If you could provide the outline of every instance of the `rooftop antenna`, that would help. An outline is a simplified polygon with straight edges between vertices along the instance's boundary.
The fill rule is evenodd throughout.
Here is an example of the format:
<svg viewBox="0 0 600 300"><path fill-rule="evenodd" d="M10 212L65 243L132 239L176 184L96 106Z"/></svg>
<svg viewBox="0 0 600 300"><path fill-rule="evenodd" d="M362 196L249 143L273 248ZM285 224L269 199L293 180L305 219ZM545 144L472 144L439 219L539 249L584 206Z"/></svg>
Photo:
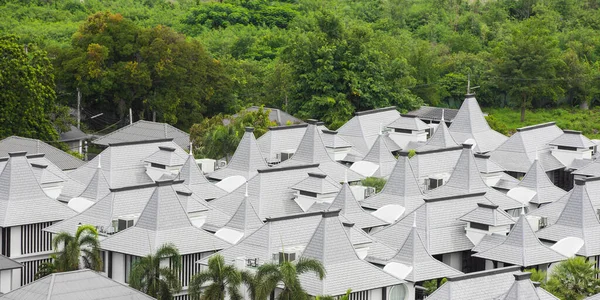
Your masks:
<svg viewBox="0 0 600 300"><path fill-rule="evenodd" d="M189 144L189 155L192 156L193 156L193 144L191 141Z"/></svg>
<svg viewBox="0 0 600 300"><path fill-rule="evenodd" d="M97 168L100 169L101 169L101 155L98 155L98 164Z"/></svg>
<svg viewBox="0 0 600 300"><path fill-rule="evenodd" d="M471 87L470 83L470 79L471 75L470 70L468 74L467 90L467 94L471 94L471 90L474 89L476 89L480 87L481 86L477 86Z"/></svg>
<svg viewBox="0 0 600 300"><path fill-rule="evenodd" d="M413 224L413 228L416 228L417 224L416 226L417 217L417 213L415 210Z"/></svg>
<svg viewBox="0 0 600 300"><path fill-rule="evenodd" d="M347 185L348 181L347 175L348 171L349 170L345 169L344 180L344 184L345 182Z"/></svg>
<svg viewBox="0 0 600 300"><path fill-rule="evenodd" d="M536 157L535 155L535 160L539 160L538 147L536 147L536 153L535 151Z"/></svg>
<svg viewBox="0 0 600 300"><path fill-rule="evenodd" d="M445 109L442 108L441 117L441 121L444 122L445 120Z"/></svg>
<svg viewBox="0 0 600 300"><path fill-rule="evenodd" d="M382 127L382 123L379 123L379 135L382 135L383 132Z"/></svg>
<svg viewBox="0 0 600 300"><path fill-rule="evenodd" d="M524 205L525 207L524 203L525 204L523 201L521 211L521 215L524 216L525 214Z"/></svg>
<svg viewBox="0 0 600 300"><path fill-rule="evenodd" d="M245 185L245 197L248 197L248 182L246 182Z"/></svg>

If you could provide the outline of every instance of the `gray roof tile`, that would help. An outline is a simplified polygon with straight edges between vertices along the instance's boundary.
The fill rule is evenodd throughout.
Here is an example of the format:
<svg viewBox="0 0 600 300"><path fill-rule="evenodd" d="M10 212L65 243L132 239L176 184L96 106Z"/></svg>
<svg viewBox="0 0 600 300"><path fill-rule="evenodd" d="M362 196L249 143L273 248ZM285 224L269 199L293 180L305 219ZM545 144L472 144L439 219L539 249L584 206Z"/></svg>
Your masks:
<svg viewBox="0 0 600 300"><path fill-rule="evenodd" d="M391 151L387 145L383 134L378 136L375 142L369 151L363 159L365 161L371 162L379 166L378 170L371 176L378 177L385 177L389 176L396 162L396 158L392 155Z"/></svg>
<svg viewBox="0 0 600 300"><path fill-rule="evenodd" d="M425 106L421 106L419 109L411 111L407 114L412 115L419 117L422 121L439 121L444 120L452 122L459 110L455 109L437 107Z"/></svg>
<svg viewBox="0 0 600 300"><path fill-rule="evenodd" d="M415 116L411 115L402 115L392 122L388 124L382 124L389 128L400 129L410 130L415 131L428 130L430 127L425 123Z"/></svg>
<svg viewBox="0 0 600 300"><path fill-rule="evenodd" d="M458 145L450 133L448 128L445 122L441 122L438 126L433 135L429 138L425 144L417 148L422 151L425 150L432 150L458 146Z"/></svg>
<svg viewBox="0 0 600 300"><path fill-rule="evenodd" d="M298 125L274 127L270 127L270 130L257 139L258 144L263 156L270 161L277 161L276 156L284 151L296 151L300 142L306 131L307 123L302 125Z"/></svg>
<svg viewBox="0 0 600 300"><path fill-rule="evenodd" d="M515 279L514 274L520 273L520 267L514 266L471 273L463 275L448 277L448 281L441 286L432 294L426 299L430 300L497 300L507 292L513 284Z"/></svg>
<svg viewBox="0 0 600 300"><path fill-rule="evenodd" d="M590 162L586 165L585 166L580 168L572 173L574 175L580 175L594 177L600 176L600 163L599 159L594 161Z"/></svg>
<svg viewBox="0 0 600 300"><path fill-rule="evenodd" d="M24 266L23 265L3 255L0 255L0 270L8 270L21 268Z"/></svg>
<svg viewBox="0 0 600 300"><path fill-rule="evenodd" d="M208 177L215 179L220 180L230 176L237 175L243 176L247 180L254 176L258 169L268 168L266 161L263 157L254 135L252 128L247 128L233 156L226 167L224 168L208 174Z"/></svg>
<svg viewBox="0 0 600 300"><path fill-rule="evenodd" d="M538 159L535 159L529 170L518 185L518 186L528 188L536 192L536 194L530 201L531 203L538 204L550 203L556 201L567 193L553 184L542 167Z"/></svg>
<svg viewBox="0 0 600 300"><path fill-rule="evenodd" d="M361 229L371 228L386 225L386 222L363 210L359 203L354 196L348 184L344 182L344 184L336 197L328 208L330 210L340 210L340 216L344 217Z"/></svg>
<svg viewBox="0 0 600 300"><path fill-rule="evenodd" d="M460 217L459 219L466 222L474 222L491 226L511 225L516 223L511 216L504 211L498 208L500 206L494 205L478 204L478 207L474 209L466 214Z"/></svg>
<svg viewBox="0 0 600 300"><path fill-rule="evenodd" d="M240 205L236 211L229 220L223 227L231 228L244 233L244 237L261 227L263 223L261 219L249 200L248 197L244 197Z"/></svg>
<svg viewBox="0 0 600 300"><path fill-rule="evenodd" d="M18 300L26 299L31 300L78 300L82 299L93 300L101 300L105 299L118 300L146 300L155 299L141 292L93 271L86 269L81 270L66 272L52 274L28 284L1 296L0 298L9 300L13 299Z"/></svg>
<svg viewBox="0 0 600 300"><path fill-rule="evenodd" d="M423 151L417 150L415 155L410 160L415 175L420 181L432 175L439 174L451 174L462 152L461 148L458 147L454 148L441 149L438 151Z"/></svg>
<svg viewBox="0 0 600 300"><path fill-rule="evenodd" d="M454 139L458 143L463 143L470 138L476 140L475 151L480 152L488 152L494 150L505 141L509 138L491 129L487 122L475 97L472 95L467 95L460 108L449 129Z"/></svg>
<svg viewBox="0 0 600 300"><path fill-rule="evenodd" d="M321 133L321 137L325 146L328 148L341 148L352 147L352 145L346 141L340 136L337 133L337 131L326 130L322 130Z"/></svg>
<svg viewBox="0 0 600 300"><path fill-rule="evenodd" d="M178 174L178 178L184 180L183 184L191 190L195 194L203 199L208 200L214 199L223 196L227 193L226 191L213 184L207 180L205 176L196 163L193 155L188 155L188 157Z"/></svg>
<svg viewBox="0 0 600 300"><path fill-rule="evenodd" d="M505 171L505 169L500 166L491 159L490 159L489 155L483 155L477 154L479 155L475 155L475 161L477 165L480 172L485 174L496 173Z"/></svg>
<svg viewBox="0 0 600 300"><path fill-rule="evenodd" d="M144 159L145 162L159 164L170 167L175 166L180 166L184 163L187 156L182 156L178 153L175 152L175 148L168 147L164 147L160 146L159 149L148 157Z"/></svg>
<svg viewBox="0 0 600 300"><path fill-rule="evenodd" d="M381 129L381 127L394 121L400 117L400 114L395 107L390 107L355 113L354 117L338 129L338 134L348 142L362 155L366 155L378 136Z"/></svg>
<svg viewBox="0 0 600 300"><path fill-rule="evenodd" d="M326 175L317 173L308 173L308 177L302 180L296 184L290 187L294 190L305 191L320 194L325 194L336 193L340 191L341 185L336 182Z"/></svg>
<svg viewBox="0 0 600 300"><path fill-rule="evenodd" d="M473 255L474 257L478 257L494 261L498 261L524 267L535 266L564 260L568 258L545 245L538 239L523 213L504 241L490 249Z"/></svg>
<svg viewBox="0 0 600 300"><path fill-rule="evenodd" d="M499 298L501 300L535 300L558 299L547 292L541 288L536 288L530 279L531 273L524 273L520 273L514 274L515 278L515 281L506 294Z"/></svg>
<svg viewBox="0 0 600 300"><path fill-rule="evenodd" d="M6 163L0 175L0 217L0 227L9 227L13 226L63 220L74 215L76 213L65 205L47 196L38 182L34 172L25 155L25 152L9 153L10 157Z"/></svg>
<svg viewBox="0 0 600 300"><path fill-rule="evenodd" d="M83 165L85 162L61 150L39 140L14 136L10 136L0 141L0 157L6 157L11 152L20 152L24 151L30 154L45 154L45 158L52 162L55 165L62 170L70 170L75 169Z"/></svg>
<svg viewBox="0 0 600 300"><path fill-rule="evenodd" d="M581 131L564 130L562 135L559 136L548 144L552 145L569 147L573 147L581 149L588 149L592 147L596 146L596 144L582 134Z"/></svg>
<svg viewBox="0 0 600 300"><path fill-rule="evenodd" d="M173 138L173 141L182 148L189 146L189 134L174 127L166 123L162 123L140 120L136 122L121 128L95 140L92 143L105 146L115 143L129 142L146 141L169 138Z"/></svg>

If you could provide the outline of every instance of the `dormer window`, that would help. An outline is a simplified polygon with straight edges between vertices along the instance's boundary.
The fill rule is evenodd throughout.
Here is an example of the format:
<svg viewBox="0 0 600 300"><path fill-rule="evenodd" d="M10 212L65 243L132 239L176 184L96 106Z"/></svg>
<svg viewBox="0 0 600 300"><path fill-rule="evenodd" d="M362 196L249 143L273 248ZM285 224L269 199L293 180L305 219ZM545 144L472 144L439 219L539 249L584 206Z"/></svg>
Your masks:
<svg viewBox="0 0 600 300"><path fill-rule="evenodd" d="M470 222L470 228L476 229L484 231L489 231L489 225L474 222Z"/></svg>
<svg viewBox="0 0 600 300"><path fill-rule="evenodd" d="M155 163L151 163L151 167L156 168L162 169L166 169L166 166L161 164Z"/></svg>
<svg viewBox="0 0 600 300"><path fill-rule="evenodd" d="M299 191L300 195L301 195L314 198L317 198L317 193L306 191L301 190Z"/></svg>

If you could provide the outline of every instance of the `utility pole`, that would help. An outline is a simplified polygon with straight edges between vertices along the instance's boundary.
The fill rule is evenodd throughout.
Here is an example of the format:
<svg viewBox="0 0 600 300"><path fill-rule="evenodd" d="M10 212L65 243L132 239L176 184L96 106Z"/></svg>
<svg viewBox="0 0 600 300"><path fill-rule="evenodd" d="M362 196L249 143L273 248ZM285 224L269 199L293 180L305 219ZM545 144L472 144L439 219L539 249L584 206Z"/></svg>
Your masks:
<svg viewBox="0 0 600 300"><path fill-rule="evenodd" d="M77 86L77 128L80 129L81 111L80 104L81 106L81 95L80 90Z"/></svg>
<svg viewBox="0 0 600 300"><path fill-rule="evenodd" d="M129 109L129 112L130 126L133 122L132 110L130 107Z"/></svg>

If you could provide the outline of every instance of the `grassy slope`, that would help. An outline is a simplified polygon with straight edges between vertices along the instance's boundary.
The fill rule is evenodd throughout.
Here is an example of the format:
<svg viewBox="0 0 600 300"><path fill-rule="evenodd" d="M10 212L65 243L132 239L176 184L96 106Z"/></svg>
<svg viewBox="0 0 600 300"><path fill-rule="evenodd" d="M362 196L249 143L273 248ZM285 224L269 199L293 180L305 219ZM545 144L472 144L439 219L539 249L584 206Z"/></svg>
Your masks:
<svg viewBox="0 0 600 300"><path fill-rule="evenodd" d="M488 108L483 110L488 113L488 122L492 128L504 134L509 135L513 134L518 128L536 124L554 121L562 129L569 129L582 131L584 135L591 139L600 139L600 109L598 108L587 110L556 108L558 109L544 109L528 110L526 114L526 119L524 123L520 122L520 111L507 108Z"/></svg>

